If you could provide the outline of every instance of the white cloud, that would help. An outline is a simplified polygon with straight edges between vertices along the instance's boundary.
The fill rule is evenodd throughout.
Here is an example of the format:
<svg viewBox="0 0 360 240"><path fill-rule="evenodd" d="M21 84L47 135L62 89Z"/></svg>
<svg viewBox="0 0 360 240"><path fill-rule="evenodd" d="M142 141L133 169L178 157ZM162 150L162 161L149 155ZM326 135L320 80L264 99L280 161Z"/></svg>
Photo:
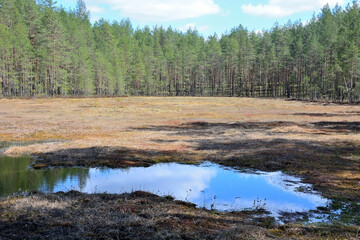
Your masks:
<svg viewBox="0 0 360 240"><path fill-rule="evenodd" d="M91 5L86 8L92 13L100 13L104 12L104 9L97 6Z"/></svg>
<svg viewBox="0 0 360 240"><path fill-rule="evenodd" d="M286 0L271 0L266 4L262 4L254 5L250 3L246 5L242 5L243 12L253 15L257 16L276 17L282 17L292 15L292 14L307 11L313 11L318 9L322 7L328 3L332 7L338 3L340 5L344 4L344 0Z"/></svg>
<svg viewBox="0 0 360 240"><path fill-rule="evenodd" d="M201 26L197 26L196 23L190 23L178 28L180 31L185 32L189 29L195 30L195 29L199 31L199 32L203 32L208 30L210 27L207 25Z"/></svg>
<svg viewBox="0 0 360 240"><path fill-rule="evenodd" d="M121 17L128 17L135 20L142 21L160 21L164 22L178 20L188 19L200 17L204 15L215 14L220 13L220 7L211 0L130 0L132 1L124 0L103 0L100 4L109 4L111 9L120 11ZM91 4L95 4L100 2L97 0L87 0L87 3Z"/></svg>
<svg viewBox="0 0 360 240"><path fill-rule="evenodd" d="M300 22L303 24L301 25L305 26L309 24L311 22L308 20L304 20Z"/></svg>
<svg viewBox="0 0 360 240"><path fill-rule="evenodd" d="M148 168L131 168L126 170L120 169L110 170L90 169L89 174L89 179L82 189L76 182L79 180L75 178L74 179L68 178L66 182L61 184L62 186L54 191L63 191L67 189L74 189L89 193L99 192L116 193L131 192L139 190L151 192L160 195L166 195L170 194L180 200L188 200L200 198L203 190L208 188L212 178L216 177L217 171L212 168L201 168L196 166L173 164L161 164L157 165L154 165Z"/></svg>
<svg viewBox="0 0 360 240"><path fill-rule="evenodd" d="M101 19L101 17L99 16L91 16L90 19L91 22L93 23Z"/></svg>

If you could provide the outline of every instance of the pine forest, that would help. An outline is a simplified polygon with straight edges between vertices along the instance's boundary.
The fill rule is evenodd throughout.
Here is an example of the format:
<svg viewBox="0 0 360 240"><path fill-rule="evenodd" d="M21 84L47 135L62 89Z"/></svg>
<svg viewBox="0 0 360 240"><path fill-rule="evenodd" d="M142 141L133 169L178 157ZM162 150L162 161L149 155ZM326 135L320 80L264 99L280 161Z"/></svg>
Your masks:
<svg viewBox="0 0 360 240"><path fill-rule="evenodd" d="M276 24L271 29L260 32L247 30L245 26L234 23L234 28L220 36L215 34L205 38L197 31L190 29L185 33L170 27L166 29L160 26L139 28L134 28L128 18L112 22L102 19L91 25L90 14L82 0L78 0L76 9L70 10L55 7L55 2L51 0L0 0L0 93L4 97L59 96L224 96L243 97L275 97L312 100L319 99L338 102L354 102L360 100L360 8L357 0L345 8L324 6L309 22L289 22L283 26Z"/></svg>

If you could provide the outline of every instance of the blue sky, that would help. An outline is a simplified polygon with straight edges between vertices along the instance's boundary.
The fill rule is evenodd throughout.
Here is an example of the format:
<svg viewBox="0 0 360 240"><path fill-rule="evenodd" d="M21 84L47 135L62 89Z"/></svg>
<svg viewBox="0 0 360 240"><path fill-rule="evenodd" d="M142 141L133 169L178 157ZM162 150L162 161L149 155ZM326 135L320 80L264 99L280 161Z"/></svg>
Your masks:
<svg viewBox="0 0 360 240"><path fill-rule="evenodd" d="M105 18L111 22L115 20L120 20L124 18L129 18L135 28L138 27L161 25L165 27L171 26L185 32L189 28L195 28L205 37L215 33L220 35L241 24L251 30L260 31L264 29L269 29L277 22L282 25L287 23L289 20L293 21L300 20L305 22L312 18L314 12L319 13L322 7L327 3L332 7L338 4L345 7L352 0L243 0L130 0L84 0L91 13L91 21L94 22L101 18ZM57 6L61 5L67 9L76 7L76 0L57 0Z"/></svg>

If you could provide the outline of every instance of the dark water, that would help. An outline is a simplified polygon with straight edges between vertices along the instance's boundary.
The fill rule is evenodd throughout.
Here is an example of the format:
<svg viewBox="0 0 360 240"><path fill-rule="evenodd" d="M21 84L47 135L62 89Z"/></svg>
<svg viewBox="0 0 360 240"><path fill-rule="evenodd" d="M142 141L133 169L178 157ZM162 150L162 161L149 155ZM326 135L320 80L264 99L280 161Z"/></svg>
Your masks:
<svg viewBox="0 0 360 240"><path fill-rule="evenodd" d="M326 205L327 201L319 195L311 191L311 186L300 182L300 179L286 175L281 172L265 173L245 173L222 167L218 165L207 163L199 166L187 165L182 165L174 163L166 164L160 164L145 168L113 169L60 168L41 170L29 169L30 160L26 158L18 159L0 157L0 195L6 195L21 191L27 191L40 190L46 192L51 192L75 190L88 193L121 193L139 190L148 191L160 195L172 195L177 199L192 202L198 206L220 210L242 210L248 208L264 208L275 214L279 211L305 211Z"/></svg>
<svg viewBox="0 0 360 240"><path fill-rule="evenodd" d="M30 169L31 160L28 158L12 158L0 156L0 195L8 195L19 192L40 190L46 192L54 192L56 187L69 180L73 180L77 182L77 186L81 188L81 187L86 185L86 182L89 178L89 169L79 168L63 168L39 170Z"/></svg>

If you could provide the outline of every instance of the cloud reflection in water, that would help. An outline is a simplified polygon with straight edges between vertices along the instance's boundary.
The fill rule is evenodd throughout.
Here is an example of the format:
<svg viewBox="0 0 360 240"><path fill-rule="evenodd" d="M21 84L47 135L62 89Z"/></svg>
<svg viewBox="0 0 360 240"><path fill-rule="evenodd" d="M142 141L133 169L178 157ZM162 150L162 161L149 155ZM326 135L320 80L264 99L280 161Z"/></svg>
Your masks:
<svg viewBox="0 0 360 240"><path fill-rule="evenodd" d="M80 188L75 179L68 179L56 186L55 191L62 191L72 189L90 193L98 192L117 193L129 192L138 190L147 191L160 195L171 195L180 200L186 200L196 204L200 207L210 208L213 203L214 208L220 210L240 210L245 208L260 207L265 207L272 212L275 213L281 210L300 211L314 209L318 206L325 205L327 200L314 193L295 192L298 187L310 188L312 186L301 183L299 178L289 176L280 172L255 174L238 172L227 168L226 169L214 164L207 163L199 166L189 165L182 165L174 163L160 164L145 168L115 169L90 169L89 173L89 177L85 185Z"/></svg>

